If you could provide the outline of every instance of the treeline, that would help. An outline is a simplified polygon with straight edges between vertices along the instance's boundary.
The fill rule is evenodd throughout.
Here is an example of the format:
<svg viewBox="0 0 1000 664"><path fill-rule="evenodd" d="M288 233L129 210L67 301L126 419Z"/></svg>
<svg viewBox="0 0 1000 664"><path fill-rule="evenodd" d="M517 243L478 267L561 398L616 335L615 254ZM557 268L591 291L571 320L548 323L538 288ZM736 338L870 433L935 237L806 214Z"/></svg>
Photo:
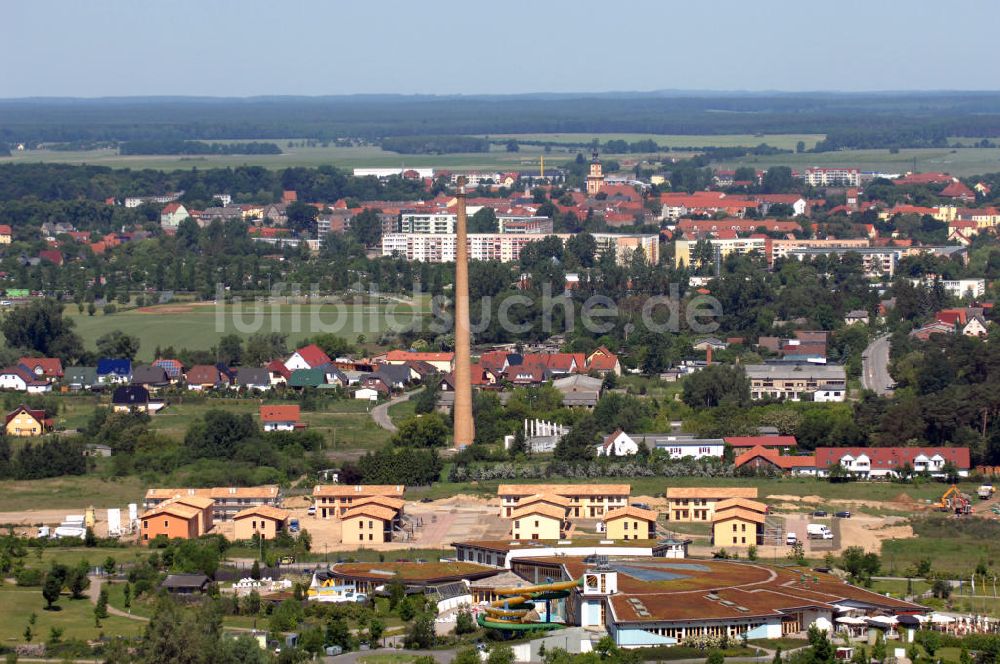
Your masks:
<svg viewBox="0 0 1000 664"><path fill-rule="evenodd" d="M387 137L380 142L383 150L406 154L440 154L489 152L489 143L486 139L467 136L407 136L403 137Z"/></svg>
<svg viewBox="0 0 1000 664"><path fill-rule="evenodd" d="M221 143L214 142L210 143L190 140L152 139L127 141L119 144L118 148L121 155L271 155L282 154L280 147L276 143L255 141L247 142Z"/></svg>
<svg viewBox="0 0 1000 664"><path fill-rule="evenodd" d="M38 199L30 202L62 200L75 201L82 199L101 202L110 197L122 199L128 196L150 195L184 191L183 203L211 205L214 194L225 193L231 194L235 202L268 203L280 201L283 190L297 190L300 201L335 201L345 197L360 200L415 200L427 195L422 183L396 177L382 180L374 177L357 177L328 165L312 168L299 167L277 170L254 166L166 171L147 169L140 170L48 163L0 164L0 199L5 207L22 198Z"/></svg>
<svg viewBox="0 0 1000 664"><path fill-rule="evenodd" d="M391 136L489 135L515 133L598 133L615 132L706 135L808 133L834 135L864 126L868 132L888 131L887 140L897 143L896 134L931 129L951 136L1000 137L1000 94L993 92L974 93L910 93L682 96L658 93L621 95L530 95L491 97L431 97L375 96L269 99L179 99L7 100L0 102L0 143L26 143L79 141L282 139L290 137L334 139L346 136L374 140Z"/></svg>
<svg viewBox="0 0 1000 664"><path fill-rule="evenodd" d="M13 452L9 437L0 437L0 479L30 480L69 475L83 475L87 469L84 442L74 439L53 438L39 443L28 442Z"/></svg>

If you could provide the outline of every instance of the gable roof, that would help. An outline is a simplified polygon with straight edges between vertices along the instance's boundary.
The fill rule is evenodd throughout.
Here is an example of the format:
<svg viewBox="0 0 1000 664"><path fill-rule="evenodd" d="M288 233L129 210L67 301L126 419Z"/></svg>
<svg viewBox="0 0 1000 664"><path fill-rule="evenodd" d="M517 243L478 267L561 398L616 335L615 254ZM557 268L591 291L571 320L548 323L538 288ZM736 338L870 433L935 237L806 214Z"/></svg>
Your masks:
<svg viewBox="0 0 1000 664"><path fill-rule="evenodd" d="M43 426L50 426L52 422L51 418L46 418L44 409L29 409L26 405L22 404L6 415L5 424L9 423L13 419L22 413L26 413L40 424Z"/></svg>
<svg viewBox="0 0 1000 664"><path fill-rule="evenodd" d="M294 351L312 368L332 362L325 352L315 344L310 344Z"/></svg>
<svg viewBox="0 0 1000 664"><path fill-rule="evenodd" d="M268 505L259 505L250 507L239 512L234 515L232 519L237 520L254 516L258 516L279 521L286 521L290 515L289 511Z"/></svg>
<svg viewBox="0 0 1000 664"><path fill-rule="evenodd" d="M780 454L779 450L772 448L765 448L761 446L756 446L737 456L734 460L734 466L738 468L757 458L762 458L777 467L786 470L791 470L797 468L814 468L816 464L816 458L814 455L804 456L784 456Z"/></svg>
<svg viewBox="0 0 1000 664"><path fill-rule="evenodd" d="M386 355L386 362L401 362L417 360L428 362L451 362L454 358L454 352L421 352L398 350L390 350Z"/></svg>
<svg viewBox="0 0 1000 664"><path fill-rule="evenodd" d="M715 507L716 511L721 511L735 507L746 509L752 511L763 513L767 513L767 505L763 503L756 501L738 497L733 497L718 502Z"/></svg>
<svg viewBox="0 0 1000 664"><path fill-rule="evenodd" d="M298 422L300 418L300 405L262 405L259 409L261 420L265 423L292 422Z"/></svg>
<svg viewBox="0 0 1000 664"><path fill-rule="evenodd" d="M326 383L326 375L324 370L319 368L311 368L309 369L299 369L292 371L288 377L288 385L291 387L317 387Z"/></svg>
<svg viewBox="0 0 1000 664"><path fill-rule="evenodd" d="M69 384L79 384L85 387L91 386L97 383L97 372L96 367L72 366L66 368L64 373L63 382Z"/></svg>
<svg viewBox="0 0 1000 664"><path fill-rule="evenodd" d="M498 486L497 496L531 496L543 493L564 496L581 496L585 495L612 496L631 495L631 484L592 484L502 484Z"/></svg>
<svg viewBox="0 0 1000 664"><path fill-rule="evenodd" d="M215 385L221 382L221 373L217 367L210 365L194 365L185 373L185 379L189 384L204 385L210 384Z"/></svg>
<svg viewBox="0 0 1000 664"><path fill-rule="evenodd" d="M391 521L396 518L398 512L390 508L374 504L366 504L353 507L345 512L341 518L344 520L355 518L372 517L385 521Z"/></svg>
<svg viewBox="0 0 1000 664"><path fill-rule="evenodd" d="M22 357L17 363L26 367L34 373L53 378L59 378L64 375L61 360L58 358L34 357Z"/></svg>
<svg viewBox="0 0 1000 664"><path fill-rule="evenodd" d="M519 507L512 512L510 519L518 519L527 516L537 514L561 520L565 518L567 509L542 502L536 502L523 507Z"/></svg>
<svg viewBox="0 0 1000 664"><path fill-rule="evenodd" d="M270 386L270 378L269 373L266 369L257 367L240 367L236 373L236 381L237 385L242 387L263 385Z"/></svg>
<svg viewBox="0 0 1000 664"><path fill-rule="evenodd" d="M915 458L921 455L930 458L938 454L947 462L953 463L958 469L965 470L970 469L970 452L968 447L889 447L881 448L847 447L832 448L828 447L820 447L815 449L816 468L825 468L839 463L844 456L849 455L855 458L863 454L871 460L871 469L876 470L896 469L906 464L912 465Z"/></svg>
<svg viewBox="0 0 1000 664"><path fill-rule="evenodd" d="M131 374L132 368L131 361L127 359L105 358L99 358L97 365L97 374L100 376L113 374L121 376L126 376Z"/></svg>
<svg viewBox="0 0 1000 664"><path fill-rule="evenodd" d="M126 386L119 386L113 391L112 398L112 403L118 405L133 405L138 404L145 405L150 401L148 389L139 385L130 385Z"/></svg>
<svg viewBox="0 0 1000 664"><path fill-rule="evenodd" d="M652 522L656 521L658 517L658 512L654 510L647 510L630 505L625 507L612 510L603 515L602 520L606 522L620 518L631 517Z"/></svg>
<svg viewBox="0 0 1000 664"><path fill-rule="evenodd" d="M334 485L316 485L313 490L313 496L329 496L344 497L353 496L357 497L380 496L395 496L402 497L405 492L405 485L347 485L338 484Z"/></svg>
<svg viewBox="0 0 1000 664"><path fill-rule="evenodd" d="M166 385L170 381L165 369L159 366L138 366L133 369L132 376L132 384Z"/></svg>
<svg viewBox="0 0 1000 664"><path fill-rule="evenodd" d="M666 493L667 499L678 498L682 499L689 498L705 498L723 500L727 498L741 497L742 498L756 498L759 490L755 487L668 487Z"/></svg>
<svg viewBox="0 0 1000 664"><path fill-rule="evenodd" d="M765 522L766 518L765 514L755 511L739 507L731 507L724 510L716 510L713 516L713 523L716 523L733 519L738 519L753 522L759 524Z"/></svg>

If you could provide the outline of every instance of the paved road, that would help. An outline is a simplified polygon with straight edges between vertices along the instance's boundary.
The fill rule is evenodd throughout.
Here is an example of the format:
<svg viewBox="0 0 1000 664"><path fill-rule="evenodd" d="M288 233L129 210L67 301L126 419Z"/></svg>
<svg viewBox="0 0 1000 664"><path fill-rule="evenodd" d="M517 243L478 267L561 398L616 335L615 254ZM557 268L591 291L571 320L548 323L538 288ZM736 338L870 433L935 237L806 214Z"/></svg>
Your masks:
<svg viewBox="0 0 1000 664"><path fill-rule="evenodd" d="M407 401L415 394L426 388L422 386L415 390L407 392L388 401L378 405L372 409L371 415L375 423L380 427L394 433L398 430L391 418L389 414L389 408L393 405Z"/></svg>
<svg viewBox="0 0 1000 664"><path fill-rule="evenodd" d="M890 339L888 335L884 335L875 339L864 351L862 373L861 378L863 387L883 396L891 395L894 383L889 373L889 363Z"/></svg>

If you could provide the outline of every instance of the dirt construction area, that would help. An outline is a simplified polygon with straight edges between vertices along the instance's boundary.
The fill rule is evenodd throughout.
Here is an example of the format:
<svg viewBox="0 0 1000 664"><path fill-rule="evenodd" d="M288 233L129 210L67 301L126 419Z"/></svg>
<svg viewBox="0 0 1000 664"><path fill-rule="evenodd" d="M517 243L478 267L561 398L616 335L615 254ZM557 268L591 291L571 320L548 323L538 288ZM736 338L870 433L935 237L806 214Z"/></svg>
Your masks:
<svg viewBox="0 0 1000 664"><path fill-rule="evenodd" d="M480 498L460 495L427 503L409 502L405 506L402 532L397 532L395 541L382 544L365 544L366 548L378 550L403 550L412 548L447 549L453 542L472 539L504 539L509 537L509 523L498 516L498 504L491 505L489 501ZM301 529L308 530L312 538L312 551L351 551L357 549L357 542L341 543L341 522L334 518L323 519L316 516L308 516L306 506L290 507L286 502L286 507L292 511L292 518L298 518ZM226 535L226 527L232 528L231 524L219 524L216 531Z"/></svg>

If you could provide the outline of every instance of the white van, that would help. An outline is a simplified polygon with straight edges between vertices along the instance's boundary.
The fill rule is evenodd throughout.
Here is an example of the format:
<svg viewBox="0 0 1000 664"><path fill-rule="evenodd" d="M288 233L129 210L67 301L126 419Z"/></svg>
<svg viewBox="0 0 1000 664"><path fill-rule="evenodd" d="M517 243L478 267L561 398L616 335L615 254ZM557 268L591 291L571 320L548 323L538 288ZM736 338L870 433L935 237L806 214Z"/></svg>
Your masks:
<svg viewBox="0 0 1000 664"><path fill-rule="evenodd" d="M790 546L794 546L798 542L796 533L792 532L788 532L786 536L786 545Z"/></svg>

